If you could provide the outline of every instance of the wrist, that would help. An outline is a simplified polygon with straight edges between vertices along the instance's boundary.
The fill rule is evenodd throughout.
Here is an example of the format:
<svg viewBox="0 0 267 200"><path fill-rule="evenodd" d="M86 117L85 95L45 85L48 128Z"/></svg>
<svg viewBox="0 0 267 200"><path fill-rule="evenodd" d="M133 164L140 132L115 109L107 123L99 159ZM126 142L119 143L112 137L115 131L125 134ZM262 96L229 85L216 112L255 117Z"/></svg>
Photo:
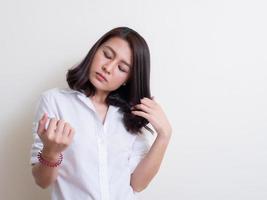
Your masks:
<svg viewBox="0 0 267 200"><path fill-rule="evenodd" d="M167 129L159 131L157 133L157 138L164 140L170 140L172 133L171 129L165 130Z"/></svg>
<svg viewBox="0 0 267 200"><path fill-rule="evenodd" d="M44 159L51 161L57 161L59 159L60 155L60 153L56 153L48 150L49 149L43 148L42 152L41 154Z"/></svg>
<svg viewBox="0 0 267 200"><path fill-rule="evenodd" d="M159 140L160 140L164 141L169 142L169 141L171 137L171 133L158 133L156 138Z"/></svg>
<svg viewBox="0 0 267 200"><path fill-rule="evenodd" d="M60 165L63 159L63 155L61 152L60 154L57 158L53 157L57 155L50 155L46 157L45 157L46 155L44 154L43 156L43 151L41 151L43 150L39 151L38 156L37 156L40 163L46 166L51 167L56 167Z"/></svg>

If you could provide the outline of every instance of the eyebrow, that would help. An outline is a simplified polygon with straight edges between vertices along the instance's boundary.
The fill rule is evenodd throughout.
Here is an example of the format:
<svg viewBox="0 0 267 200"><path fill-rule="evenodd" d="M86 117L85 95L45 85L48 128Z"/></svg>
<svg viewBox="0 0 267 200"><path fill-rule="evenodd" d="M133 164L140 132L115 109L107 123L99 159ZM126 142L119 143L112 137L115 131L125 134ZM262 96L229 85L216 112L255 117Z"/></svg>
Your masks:
<svg viewBox="0 0 267 200"><path fill-rule="evenodd" d="M116 55L116 54L115 50L111 47L106 45L107 46L103 46L111 50L114 55ZM132 66L125 61L123 60L121 61L129 67L130 67Z"/></svg>

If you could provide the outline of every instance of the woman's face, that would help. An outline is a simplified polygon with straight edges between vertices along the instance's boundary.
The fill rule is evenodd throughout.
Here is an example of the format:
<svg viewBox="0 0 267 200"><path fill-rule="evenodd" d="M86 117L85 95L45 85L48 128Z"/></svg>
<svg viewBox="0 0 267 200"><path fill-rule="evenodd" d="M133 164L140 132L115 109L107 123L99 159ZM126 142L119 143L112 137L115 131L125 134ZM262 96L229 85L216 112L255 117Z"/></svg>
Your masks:
<svg viewBox="0 0 267 200"><path fill-rule="evenodd" d="M96 90L108 93L115 90L127 81L130 75L132 62L132 53L128 42L118 37L113 37L108 40L100 46L96 52L92 62L89 74L89 79L94 86L95 86Z"/></svg>

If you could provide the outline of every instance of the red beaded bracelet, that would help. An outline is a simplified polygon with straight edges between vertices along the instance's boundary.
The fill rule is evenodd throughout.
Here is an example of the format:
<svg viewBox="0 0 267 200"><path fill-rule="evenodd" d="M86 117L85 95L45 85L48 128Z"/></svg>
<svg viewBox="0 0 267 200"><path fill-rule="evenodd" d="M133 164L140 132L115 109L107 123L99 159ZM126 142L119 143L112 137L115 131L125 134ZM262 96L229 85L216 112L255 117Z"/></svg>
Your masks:
<svg viewBox="0 0 267 200"><path fill-rule="evenodd" d="M39 162L49 167L56 167L60 165L63 159L63 157L62 153L60 153L60 157L58 161L54 163L44 159L41 154L42 153L42 149L40 152L39 150L38 157Z"/></svg>

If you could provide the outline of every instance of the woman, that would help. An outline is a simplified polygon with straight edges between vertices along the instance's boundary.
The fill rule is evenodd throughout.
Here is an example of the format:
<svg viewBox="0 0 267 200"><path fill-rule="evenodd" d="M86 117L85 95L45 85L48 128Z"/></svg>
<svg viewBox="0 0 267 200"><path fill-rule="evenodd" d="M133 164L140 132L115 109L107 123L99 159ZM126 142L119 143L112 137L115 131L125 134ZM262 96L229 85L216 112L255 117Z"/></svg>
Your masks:
<svg viewBox="0 0 267 200"><path fill-rule="evenodd" d="M50 89L42 93L36 108L33 126L34 141L31 151L32 174L37 185L43 188L52 187L51 199L56 200L71 200L75 199L82 200L128 200L137 199L136 194L146 188L149 183L158 171L171 136L171 126L159 104L150 95L149 79L150 75L150 60L149 49L144 39L135 31L126 27L119 27L111 30L104 35L96 42L82 62L74 68L69 70L67 74L67 80L69 87L64 89L56 88ZM146 130L153 132L148 126L149 122L157 133L154 143L150 146L144 136Z"/></svg>

